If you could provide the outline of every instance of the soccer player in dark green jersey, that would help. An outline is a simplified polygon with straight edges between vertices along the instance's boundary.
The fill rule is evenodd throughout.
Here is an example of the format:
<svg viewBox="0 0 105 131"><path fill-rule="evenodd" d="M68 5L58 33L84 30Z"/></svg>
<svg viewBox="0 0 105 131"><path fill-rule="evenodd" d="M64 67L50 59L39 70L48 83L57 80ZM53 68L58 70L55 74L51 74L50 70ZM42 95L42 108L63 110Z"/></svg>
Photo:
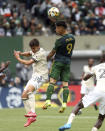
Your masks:
<svg viewBox="0 0 105 131"><path fill-rule="evenodd" d="M57 39L55 43L55 47L52 50L47 57L48 61L52 56L54 56L55 54L54 61L50 75L50 83L47 90L47 96L45 106L44 104L43 109L47 109L50 105L51 107L51 95L52 95L54 91L54 87L56 83L56 82L59 78L59 76L62 81L63 89L63 101L62 106L59 111L60 113L64 112L65 108L66 110L66 105L69 93L68 84L69 79L70 81L70 67L72 52L74 47L75 41L75 39L73 35L68 33L67 30L67 26L65 22L63 21L57 21L56 24L56 33L59 35L61 35L61 38Z"/></svg>

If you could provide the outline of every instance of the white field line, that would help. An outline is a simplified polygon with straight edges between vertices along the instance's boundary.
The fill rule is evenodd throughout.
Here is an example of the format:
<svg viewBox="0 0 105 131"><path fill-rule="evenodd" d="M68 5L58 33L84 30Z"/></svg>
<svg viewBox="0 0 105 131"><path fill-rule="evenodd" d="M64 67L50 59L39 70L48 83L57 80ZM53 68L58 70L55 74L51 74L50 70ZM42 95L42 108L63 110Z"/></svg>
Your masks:
<svg viewBox="0 0 105 131"><path fill-rule="evenodd" d="M53 116L49 115L49 116L42 115L41 117L41 115L39 116L38 114L37 119L68 119L69 116ZM75 119L97 119L99 117L97 116L76 116ZM23 121L23 119L18 119L18 120L14 118L12 118L11 121ZM7 118L9 117L5 118L7 119L0 118L0 121L6 121L11 120Z"/></svg>
<svg viewBox="0 0 105 131"><path fill-rule="evenodd" d="M44 115L40 116L36 116L39 118L48 118L55 119L68 118L70 116L47 116ZM81 119L95 119L99 117L97 116L77 116L74 118Z"/></svg>

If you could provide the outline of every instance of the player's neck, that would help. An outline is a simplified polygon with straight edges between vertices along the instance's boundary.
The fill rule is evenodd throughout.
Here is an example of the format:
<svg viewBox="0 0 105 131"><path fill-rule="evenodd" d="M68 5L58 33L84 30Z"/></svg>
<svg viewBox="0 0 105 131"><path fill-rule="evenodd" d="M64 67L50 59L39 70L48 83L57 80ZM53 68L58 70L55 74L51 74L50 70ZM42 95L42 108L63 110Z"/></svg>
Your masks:
<svg viewBox="0 0 105 131"><path fill-rule="evenodd" d="M63 37L65 35L69 33L65 30L62 34Z"/></svg>
<svg viewBox="0 0 105 131"><path fill-rule="evenodd" d="M39 47L35 53L39 51L40 49L40 47Z"/></svg>
<svg viewBox="0 0 105 131"><path fill-rule="evenodd" d="M91 67L92 69L92 65L88 65L90 69Z"/></svg>

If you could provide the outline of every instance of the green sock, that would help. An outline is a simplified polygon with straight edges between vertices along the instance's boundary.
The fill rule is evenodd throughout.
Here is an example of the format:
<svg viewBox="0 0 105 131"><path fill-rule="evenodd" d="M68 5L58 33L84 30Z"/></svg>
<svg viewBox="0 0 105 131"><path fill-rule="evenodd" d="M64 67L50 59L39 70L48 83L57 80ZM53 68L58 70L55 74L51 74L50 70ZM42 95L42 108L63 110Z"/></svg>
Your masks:
<svg viewBox="0 0 105 131"><path fill-rule="evenodd" d="M51 95L53 94L54 90L54 84L49 84L47 91L47 99L45 100L51 100Z"/></svg>
<svg viewBox="0 0 105 131"><path fill-rule="evenodd" d="M67 103L67 101L69 94L69 90L67 86L64 86L63 89L63 103Z"/></svg>

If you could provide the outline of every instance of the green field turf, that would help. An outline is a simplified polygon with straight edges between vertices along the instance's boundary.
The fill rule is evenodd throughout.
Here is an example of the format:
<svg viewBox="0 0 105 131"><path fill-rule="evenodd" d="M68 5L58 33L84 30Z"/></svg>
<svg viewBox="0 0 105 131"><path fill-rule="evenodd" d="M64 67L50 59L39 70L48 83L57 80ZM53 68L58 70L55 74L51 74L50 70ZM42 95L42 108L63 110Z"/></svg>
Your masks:
<svg viewBox="0 0 105 131"><path fill-rule="evenodd" d="M36 111L38 116L37 119L38 120L29 127L25 127L25 129L23 126L26 121L26 118L24 118L24 114L25 112L23 108L19 109L0 109L0 131L58 131L58 128L66 122L69 114L72 109L71 106L70 108L66 108L68 109L64 112L66 113L60 114L58 112L58 108L51 108L47 110L43 111L42 109L38 109L37 107ZM83 114L79 116L75 119L73 124L72 125L71 131L91 131L92 126L93 126L96 121L98 113L98 111L95 111L93 107L89 107L91 108L85 109L83 110ZM100 131L105 131L105 123L104 121L102 128L101 127Z"/></svg>

